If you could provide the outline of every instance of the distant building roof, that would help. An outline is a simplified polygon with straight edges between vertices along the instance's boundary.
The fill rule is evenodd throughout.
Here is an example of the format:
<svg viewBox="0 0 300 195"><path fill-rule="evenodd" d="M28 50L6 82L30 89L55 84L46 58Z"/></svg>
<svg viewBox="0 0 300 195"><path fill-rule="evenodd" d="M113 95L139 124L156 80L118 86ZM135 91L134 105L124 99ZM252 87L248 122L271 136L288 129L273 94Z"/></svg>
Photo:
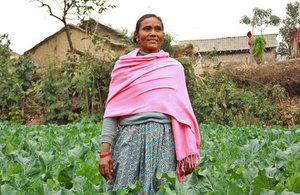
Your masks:
<svg viewBox="0 0 300 195"><path fill-rule="evenodd" d="M101 27L97 30L106 29L108 31L109 31L114 34L120 37L126 38L126 36L118 31L107 25L105 25L99 22L92 18L91 18L88 20L82 21L82 24L79 25L80 28L85 29L86 29L86 25L88 24L89 25L93 24L98 26Z"/></svg>
<svg viewBox="0 0 300 195"><path fill-rule="evenodd" d="M184 40L179 42L180 45L183 45L191 43L194 47L194 51L197 53L198 52L209 52L215 49L218 51L230 51L247 50L249 49L248 42L248 37L246 36L238 36L236 37L229 37L212 39L208 39L188 40ZM266 40L266 48L276 48L278 45L277 38L276 40L277 34L266 34L262 36L264 36Z"/></svg>

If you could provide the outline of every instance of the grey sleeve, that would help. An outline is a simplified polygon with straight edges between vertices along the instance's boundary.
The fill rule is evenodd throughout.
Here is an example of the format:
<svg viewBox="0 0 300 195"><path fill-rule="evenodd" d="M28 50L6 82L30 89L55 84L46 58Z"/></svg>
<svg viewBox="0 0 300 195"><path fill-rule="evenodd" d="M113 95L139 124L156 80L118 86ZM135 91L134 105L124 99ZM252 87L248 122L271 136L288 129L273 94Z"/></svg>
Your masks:
<svg viewBox="0 0 300 195"><path fill-rule="evenodd" d="M118 117L112 117L110 118L106 118L103 120L102 131L102 136L101 143L106 142L111 144L113 141L117 133Z"/></svg>

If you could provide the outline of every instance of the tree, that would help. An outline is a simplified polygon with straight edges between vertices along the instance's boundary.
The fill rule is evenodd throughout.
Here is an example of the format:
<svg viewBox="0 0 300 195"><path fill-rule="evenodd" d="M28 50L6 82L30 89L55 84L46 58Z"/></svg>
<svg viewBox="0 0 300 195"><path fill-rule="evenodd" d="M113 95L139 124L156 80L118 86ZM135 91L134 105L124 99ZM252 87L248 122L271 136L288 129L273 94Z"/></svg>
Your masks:
<svg viewBox="0 0 300 195"><path fill-rule="evenodd" d="M171 45L171 43L174 39L169 33L165 33L161 48L162 49L167 52L169 52L170 55L173 55L174 51L174 50Z"/></svg>
<svg viewBox="0 0 300 195"><path fill-rule="evenodd" d="M10 40L8 34L0 35L0 92L0 120L8 120L14 123L23 123L25 119L24 114L24 108L26 97L25 89L28 89L31 83L31 78L33 77L35 65L32 61L25 57L21 57L18 59L11 59L12 51L10 48Z"/></svg>
<svg viewBox="0 0 300 195"><path fill-rule="evenodd" d="M272 15L272 11L271 9L263 10L265 9L255 8L253 10L253 16L251 20L247 15L243 15L240 21L240 23L245 24L251 24L252 28L252 34L254 34L254 28L259 28L261 35L264 29L265 30L269 25L273 26L277 26L280 24L281 20L278 16L274 15Z"/></svg>
<svg viewBox="0 0 300 195"><path fill-rule="evenodd" d="M279 45L278 52L279 55L283 57L286 56L290 55L290 46L289 39L288 34L289 36L290 31L296 28L299 20L300 20L300 3L296 1L293 3L288 3L286 7L286 17L283 21L283 27L281 27L279 31L281 36L282 36L282 40Z"/></svg>
<svg viewBox="0 0 300 195"><path fill-rule="evenodd" d="M0 64L5 63L7 62L5 61L8 61L11 54L11 50L12 51L9 47L10 45L10 40L8 34L4 34L0 35Z"/></svg>
<svg viewBox="0 0 300 195"><path fill-rule="evenodd" d="M68 40L69 46L71 51L75 52L77 54L82 55L83 53L84 52L78 50L73 46L69 31L68 20L72 19L83 20L90 15L93 11L97 11L98 14L100 14L107 10L107 8L112 8L116 6L112 5L105 5L107 1L108 0L65 0L55 1L55 5L52 0L31 0L31 2L37 2L40 6L41 7L46 7L50 15L51 16L61 21L66 29L66 35Z"/></svg>

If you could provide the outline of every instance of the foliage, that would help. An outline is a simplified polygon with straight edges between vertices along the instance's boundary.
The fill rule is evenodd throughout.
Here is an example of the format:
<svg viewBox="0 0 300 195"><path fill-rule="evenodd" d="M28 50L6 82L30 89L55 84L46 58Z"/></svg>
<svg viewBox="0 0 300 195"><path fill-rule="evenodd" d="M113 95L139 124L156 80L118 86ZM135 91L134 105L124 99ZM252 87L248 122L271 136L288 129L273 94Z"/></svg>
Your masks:
<svg viewBox="0 0 300 195"><path fill-rule="evenodd" d="M45 72L40 76L44 79L39 79L36 84L34 89L34 93L39 103L39 111L43 116L43 122L55 122L60 124L72 121L76 118L75 117L71 109L71 102L69 98L71 93L70 88L71 87L70 83L67 79L62 73L62 70L58 67L52 64L50 64Z"/></svg>
<svg viewBox="0 0 300 195"><path fill-rule="evenodd" d="M300 20L300 3L297 1L293 2L295 3L288 3L286 7L286 18L282 21L283 23L283 27L280 28L279 32L283 39L280 43L279 45L278 52L280 56L289 56L291 55L290 50L291 46L289 42L289 32L294 29L297 28L298 21Z"/></svg>
<svg viewBox="0 0 300 195"><path fill-rule="evenodd" d="M29 88L33 74L33 69L35 66L35 64L27 58L22 58L15 60L10 58L12 52L10 48L10 41L8 35L5 34L0 36L0 92L1 90L0 99L0 120L9 120L15 123L22 123L25 121L24 112L24 103L26 99L25 90Z"/></svg>
<svg viewBox="0 0 300 195"><path fill-rule="evenodd" d="M189 61L181 61L185 69L186 81L191 102L197 119L199 123L209 123L213 122L224 125L235 125L239 126L256 124L277 125L288 126L288 117L283 113L292 112L287 108L278 106L280 102L284 101L286 97L286 93L284 88L278 85L271 85L257 86L246 83L236 82L229 77L228 75L219 73L220 74L213 74L205 72L203 77L199 77L195 76L193 69ZM294 114L299 115L298 110Z"/></svg>
<svg viewBox="0 0 300 195"><path fill-rule="evenodd" d="M251 20L247 15L243 15L240 21L240 23L245 24L251 24L252 28L252 34L254 34L254 28L259 28L261 35L262 33L262 31L266 29L269 25L274 26L278 26L280 23L281 19L277 16L272 14L272 10L270 9L265 10L257 7L256 6L253 10L253 15Z"/></svg>
<svg viewBox="0 0 300 195"><path fill-rule="evenodd" d="M95 115L100 118L102 118L110 81L110 74L116 59L112 58L110 60L100 60L87 53L84 55L79 57L69 52L69 60L66 62L59 65L51 64L47 67L46 71L40 73L40 80L35 84L34 92L36 92L37 100L39 103L40 110L43 115L43 122L46 123L53 122L61 124L71 122L79 119L84 116L91 116Z"/></svg>
<svg viewBox="0 0 300 195"><path fill-rule="evenodd" d="M285 57L289 56L289 44L287 42L283 41L282 40L279 44L277 51L276 51L278 55L278 58L280 59L287 58Z"/></svg>
<svg viewBox="0 0 300 195"><path fill-rule="evenodd" d="M167 178L170 182L160 186L160 191L156 194L225 194L256 194L278 194L282 193L289 194L300 193L300 166L297 164L300 159L300 147L299 136L300 126L294 126L290 131L276 126L265 128L258 126L232 127L223 126L212 123L208 125L200 124L200 130L202 139L200 151L202 159L200 165L189 179L185 181L184 186L176 180L176 174L171 172L166 174L158 174L159 179L161 177Z"/></svg>
<svg viewBox="0 0 300 195"><path fill-rule="evenodd" d="M101 123L91 123L88 121L83 121L73 125L72 124L60 126L56 125L40 126L30 126L12 125L6 122L0 122L1 139L0 140L0 183L1 194L53 194L57 193L62 194L95 194L105 191L105 179L99 174L97 161L99 160L98 154L101 147Z"/></svg>
<svg viewBox="0 0 300 195"><path fill-rule="evenodd" d="M259 64L260 62L261 64L264 55L266 42L265 38L262 36L257 36L254 41L254 45L252 51L253 55Z"/></svg>
<svg viewBox="0 0 300 195"><path fill-rule="evenodd" d="M3 34L1 35L0 36L0 54L1 58L0 59L2 64L7 63L8 59L9 60L11 53L10 44L10 40L8 34Z"/></svg>
<svg viewBox="0 0 300 195"><path fill-rule="evenodd" d="M174 50L171 45L172 40L173 42L173 38L169 33L165 33L164 36L164 38L162 44L161 49L167 52L172 56L174 54Z"/></svg>
<svg viewBox="0 0 300 195"><path fill-rule="evenodd" d="M209 51L207 55L204 55L203 60L206 60L217 61L217 58L216 58L218 55L218 51L214 46L213 50Z"/></svg>
<svg viewBox="0 0 300 195"><path fill-rule="evenodd" d="M176 172L163 173L157 173L157 178L166 178L171 182L163 184L157 194L223 194L226 190L226 194L242 194L283 193L288 194L299 193L300 168L299 164L300 156L300 126L294 126L289 130L276 126L265 128L260 126L230 127L213 124L199 124L202 139L200 151L202 159L200 165L183 186L176 178ZM1 194L104 194L106 183L104 178L98 173L98 154L101 148L101 123L94 123L85 118L80 123L64 125L49 125L33 126L13 125L7 122L0 122L0 184ZM119 190L113 194L122 194L135 193L140 190L140 186L137 182Z"/></svg>

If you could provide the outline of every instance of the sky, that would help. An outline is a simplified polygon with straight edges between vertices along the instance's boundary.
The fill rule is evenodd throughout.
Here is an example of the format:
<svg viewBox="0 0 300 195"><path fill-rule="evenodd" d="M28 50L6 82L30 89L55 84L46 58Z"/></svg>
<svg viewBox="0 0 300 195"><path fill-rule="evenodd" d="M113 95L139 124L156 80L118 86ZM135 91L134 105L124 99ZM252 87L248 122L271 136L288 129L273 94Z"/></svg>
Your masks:
<svg viewBox="0 0 300 195"><path fill-rule="evenodd" d="M181 40L205 39L238 36L245 36L251 28L250 25L240 24L240 20L243 15L253 16L253 8L258 7L262 9L272 9L272 13L278 16L282 19L286 18L286 5L291 2L295 2L295 0L108 0L106 4L114 4L116 8L109 9L100 15L92 12L91 17L104 24L107 24L116 29L127 29L130 34L134 31L136 22L142 15L149 13L154 13L162 18L166 32L172 35L175 39L174 44ZM64 26L62 22L50 16L46 8L40 8L36 2L30 2L30 0L0 0L0 34L8 33L11 43L11 48L17 53L22 54L49 36L61 29ZM279 34L279 27L269 27L262 33L267 34L274 33ZM69 23L78 24L77 20L69 20ZM256 29L254 34L260 33ZM276 38L280 41L280 35Z"/></svg>

